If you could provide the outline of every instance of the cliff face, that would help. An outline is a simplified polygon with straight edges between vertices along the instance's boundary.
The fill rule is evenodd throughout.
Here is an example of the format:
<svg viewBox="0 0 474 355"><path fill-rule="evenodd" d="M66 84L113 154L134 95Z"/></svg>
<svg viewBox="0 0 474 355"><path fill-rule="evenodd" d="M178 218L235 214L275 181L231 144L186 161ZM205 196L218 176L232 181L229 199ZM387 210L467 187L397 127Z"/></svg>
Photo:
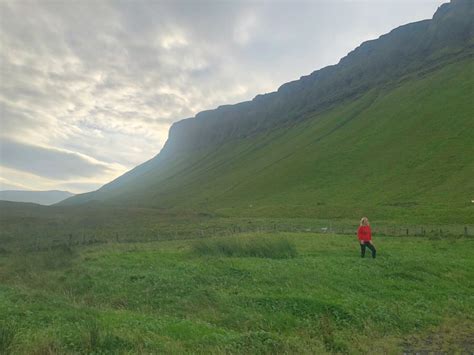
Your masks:
<svg viewBox="0 0 474 355"><path fill-rule="evenodd" d="M201 112L194 117L177 122L170 128L168 140L162 150L162 155L171 155L178 152L188 151L219 144L234 139L238 139L294 121L304 119L306 114L325 110L335 104L362 94L372 88L399 80L402 76L425 67L427 68L449 58L465 47L473 45L474 29L474 2L470 0L454 0L439 7L432 20L426 20L401 26L375 40L365 42L342 59L337 65L326 67L300 79L283 85L275 92L255 97L252 101L232 105L222 106L214 110Z"/></svg>

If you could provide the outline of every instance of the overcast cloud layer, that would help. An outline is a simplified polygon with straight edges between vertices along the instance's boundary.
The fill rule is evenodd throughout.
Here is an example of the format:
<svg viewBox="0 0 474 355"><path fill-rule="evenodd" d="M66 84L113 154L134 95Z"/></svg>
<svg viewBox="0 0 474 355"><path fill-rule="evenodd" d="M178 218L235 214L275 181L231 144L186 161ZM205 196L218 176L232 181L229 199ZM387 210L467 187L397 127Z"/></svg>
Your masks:
<svg viewBox="0 0 474 355"><path fill-rule="evenodd" d="M431 17L442 0L307 1L258 1L88 1L4 1L0 3L0 58L1 72L0 103L0 189L61 189L76 192L89 191L98 187L157 154L165 142L170 124L180 119L193 116L202 110L250 99L257 94L276 90L277 86L335 62L365 40L373 39L399 25Z"/></svg>

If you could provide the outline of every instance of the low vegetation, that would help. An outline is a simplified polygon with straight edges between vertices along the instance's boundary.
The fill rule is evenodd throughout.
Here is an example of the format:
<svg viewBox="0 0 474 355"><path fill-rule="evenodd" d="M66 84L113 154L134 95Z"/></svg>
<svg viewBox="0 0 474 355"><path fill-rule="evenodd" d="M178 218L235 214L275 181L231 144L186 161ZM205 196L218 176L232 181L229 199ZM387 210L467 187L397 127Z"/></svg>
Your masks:
<svg viewBox="0 0 474 355"><path fill-rule="evenodd" d="M193 251L199 255L209 255L235 257L254 257L278 259L282 259L295 257L297 253L294 243L285 238L252 237L248 238L236 237L230 238L219 238L204 240L200 240L192 244Z"/></svg>
<svg viewBox="0 0 474 355"><path fill-rule="evenodd" d="M426 350L441 351L472 351L474 329L472 287L474 264L470 237L375 237L379 253L378 259L360 259L356 236L312 233L254 233L217 238L202 237L197 241L178 240L137 243L110 243L28 252L11 252L0 256L0 352L56 354L71 353L154 353L158 352L247 353L302 353L367 352L378 353Z"/></svg>
<svg viewBox="0 0 474 355"><path fill-rule="evenodd" d="M0 323L0 354L8 353L11 351L13 343L15 339L16 332L14 328L10 325L6 323Z"/></svg>

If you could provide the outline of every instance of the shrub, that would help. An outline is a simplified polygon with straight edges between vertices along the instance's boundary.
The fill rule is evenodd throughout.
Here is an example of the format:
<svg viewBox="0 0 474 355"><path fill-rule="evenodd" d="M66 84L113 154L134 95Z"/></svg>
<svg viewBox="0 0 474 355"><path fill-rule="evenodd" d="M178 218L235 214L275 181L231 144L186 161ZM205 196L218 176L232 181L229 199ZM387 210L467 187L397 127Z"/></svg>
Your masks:
<svg viewBox="0 0 474 355"><path fill-rule="evenodd" d="M254 237L249 238L235 237L227 238L204 240L197 241L192 245L192 249L195 254L202 255L209 255L233 257L254 257L279 259L292 258L297 256L296 246L288 240L283 238L277 238Z"/></svg>

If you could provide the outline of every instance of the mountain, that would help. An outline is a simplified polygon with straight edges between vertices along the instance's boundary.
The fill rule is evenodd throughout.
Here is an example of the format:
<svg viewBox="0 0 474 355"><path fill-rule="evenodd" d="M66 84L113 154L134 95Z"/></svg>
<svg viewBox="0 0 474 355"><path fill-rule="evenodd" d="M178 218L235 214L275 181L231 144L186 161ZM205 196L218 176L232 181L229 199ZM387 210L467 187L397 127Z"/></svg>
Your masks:
<svg viewBox="0 0 474 355"><path fill-rule="evenodd" d="M94 192L79 195L63 201L60 205L79 205L86 202L108 205L139 206L212 211L227 215L306 217L351 217L369 213L380 218L399 220L418 218L426 220L463 221L472 214L471 195L474 190L473 105L474 2L467 0L454 0L439 7L432 19L401 26L375 40L364 42L335 65L324 68L280 87L276 92L258 96L250 101L202 112L172 125L167 142L158 155Z"/></svg>
<svg viewBox="0 0 474 355"><path fill-rule="evenodd" d="M70 197L75 195L71 193L66 191L50 190L52 191L33 191L11 190L0 191L0 200L6 201L34 203L44 205L51 205L57 203Z"/></svg>

